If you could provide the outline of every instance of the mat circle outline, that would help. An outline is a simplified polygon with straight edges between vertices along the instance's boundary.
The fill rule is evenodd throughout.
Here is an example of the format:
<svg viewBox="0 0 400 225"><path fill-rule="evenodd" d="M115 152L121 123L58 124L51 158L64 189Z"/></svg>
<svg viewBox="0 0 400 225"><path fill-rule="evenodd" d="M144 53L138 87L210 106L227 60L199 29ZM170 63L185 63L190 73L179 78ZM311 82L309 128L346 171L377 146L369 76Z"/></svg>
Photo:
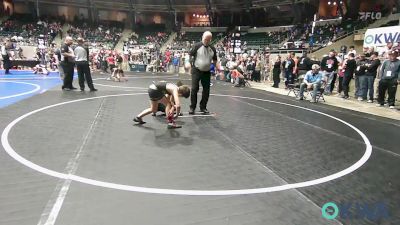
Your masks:
<svg viewBox="0 0 400 225"><path fill-rule="evenodd" d="M239 189L233 190L189 190L169 189L146 187L127 185L101 181L72 174L67 174L48 169L38 165L20 156L11 146L8 140L8 135L12 128L14 126L20 121L29 116L41 111L62 105L89 100L114 97L127 96L145 95L148 93L128 93L126 94L120 94L100 96L74 100L58 103L40 108L25 114L12 121L3 131L1 137L1 142L4 149L10 156L22 164L34 170L50 176L68 180L72 180L78 182L100 187L119 190L155 194L178 195L203 196L215 196L238 195L243 195L275 192L299 188L312 186L328 182L339 178L349 174L355 171L367 162L372 153L372 146L369 140L365 134L353 125L343 120L328 114L304 107L276 101L242 96L215 94L210 94L218 97L230 97L244 99L255 100L283 105L305 110L329 117L338 121L346 125L356 131L362 138L366 146L366 149L363 155L356 163L345 169L330 175L321 178L295 183L281 185L261 188Z"/></svg>

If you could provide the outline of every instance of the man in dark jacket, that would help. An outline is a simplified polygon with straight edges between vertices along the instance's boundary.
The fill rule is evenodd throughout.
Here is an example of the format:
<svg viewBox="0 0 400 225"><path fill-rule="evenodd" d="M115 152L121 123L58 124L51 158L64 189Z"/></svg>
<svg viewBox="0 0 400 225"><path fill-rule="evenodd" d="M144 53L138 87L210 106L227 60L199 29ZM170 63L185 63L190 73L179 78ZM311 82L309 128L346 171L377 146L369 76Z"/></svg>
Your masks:
<svg viewBox="0 0 400 225"><path fill-rule="evenodd" d="M348 58L345 65L344 66L344 71L343 86L343 90L344 94L343 97L344 99L348 99L349 97L349 93L348 95L349 89L349 85L354 73L356 69L356 62L354 58L354 54L353 53L349 53L348 56Z"/></svg>
<svg viewBox="0 0 400 225"><path fill-rule="evenodd" d="M356 59L356 69L354 78L355 80L355 98L358 98L359 101L365 100L362 97L362 91L361 89L362 85L361 83L364 78L364 77L366 74L367 64L368 62L365 56L366 55L362 55Z"/></svg>
<svg viewBox="0 0 400 225"><path fill-rule="evenodd" d="M310 71L313 64L310 58L308 57L306 52L305 51L299 61L298 65L299 73L297 74L301 75L305 75L308 71Z"/></svg>
<svg viewBox="0 0 400 225"><path fill-rule="evenodd" d="M363 100L367 100L367 94L369 94L368 103L372 103L374 98L374 81L376 77L378 68L381 64L379 59L378 58L379 54L377 52L373 52L370 57L369 62L365 65L367 66L365 76L361 76L361 96Z"/></svg>
<svg viewBox="0 0 400 225"><path fill-rule="evenodd" d="M337 74L336 74L338 67L338 61L335 55L334 49L329 52L329 55L323 58L321 62L321 68L325 75L326 82L325 93L329 95L330 94L331 94L334 88L334 82L336 79Z"/></svg>

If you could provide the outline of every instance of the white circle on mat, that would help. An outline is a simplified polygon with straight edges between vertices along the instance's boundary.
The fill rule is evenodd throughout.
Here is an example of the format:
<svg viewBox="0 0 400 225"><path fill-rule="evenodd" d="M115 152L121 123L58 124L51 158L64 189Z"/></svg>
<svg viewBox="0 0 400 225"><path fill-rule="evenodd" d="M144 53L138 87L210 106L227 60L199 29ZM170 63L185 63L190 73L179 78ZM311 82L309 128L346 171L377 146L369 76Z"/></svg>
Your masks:
<svg viewBox="0 0 400 225"><path fill-rule="evenodd" d="M8 81L0 80L1 83L14 83L27 85L35 87L33 88L35 89L28 91L12 95L6 96L0 96L0 100L8 99L11 98L18 97L31 94L35 92L40 90L40 86L39 85L25 82L15 81Z"/></svg>
<svg viewBox="0 0 400 225"><path fill-rule="evenodd" d="M249 97L217 94L212 94L213 96L228 97L254 100L273 103L300 109L326 116L348 126L358 133L362 138L366 146L366 149L363 155L359 160L349 167L333 174L320 178L301 182L269 187L247 189L225 190L190 190L168 189L157 188L136 186L120 184L92 179L72 174L67 174L48 169L38 165L22 157L13 149L8 140L8 136L12 128L20 121L34 114L45 110L63 105L89 100L114 97L125 96L144 95L148 93L132 93L128 94L121 94L101 96L81 99L64 102L51 105L32 111L19 117L10 123L3 131L1 137L2 144L6 152L13 158L24 165L32 169L47 175L63 179L67 179L95 186L119 190L137 192L158 194L179 195L206 196L240 195L264 193L268 193L317 185L331 181L352 173L366 163L370 157L372 152L372 147L369 140L365 134L353 125L343 120L328 114L311 109L286 103L263 99Z"/></svg>

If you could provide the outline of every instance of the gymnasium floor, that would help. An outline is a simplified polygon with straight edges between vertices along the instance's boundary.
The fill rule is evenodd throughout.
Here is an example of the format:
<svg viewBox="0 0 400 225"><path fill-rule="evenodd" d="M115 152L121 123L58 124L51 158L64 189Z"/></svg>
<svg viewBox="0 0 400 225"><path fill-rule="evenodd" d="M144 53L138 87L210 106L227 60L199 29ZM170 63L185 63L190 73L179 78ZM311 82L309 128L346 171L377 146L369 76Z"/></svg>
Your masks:
<svg viewBox="0 0 400 225"><path fill-rule="evenodd" d="M178 120L184 128L168 131L164 117L144 117L147 123L141 126L134 125L132 117L148 106L147 87L153 80L181 81L190 85L190 77L185 75L176 76L169 74L128 74L129 81L124 83L107 81L105 75L94 75L97 92L61 91L61 82L55 73L45 79L27 72L21 74L16 72L11 76L0 75L0 126L2 147L0 153L0 225L123 225L127 224L138 225L219 225L256 224L287 225L340 224L400 224L400 121L360 113L322 104L299 102L290 97L248 88L238 89L224 82L214 82L208 107L212 115L187 115L189 99L183 101L184 116ZM339 206L339 214L332 220L322 216L335 214L325 204L331 202ZM74 86L79 87L75 79Z"/></svg>

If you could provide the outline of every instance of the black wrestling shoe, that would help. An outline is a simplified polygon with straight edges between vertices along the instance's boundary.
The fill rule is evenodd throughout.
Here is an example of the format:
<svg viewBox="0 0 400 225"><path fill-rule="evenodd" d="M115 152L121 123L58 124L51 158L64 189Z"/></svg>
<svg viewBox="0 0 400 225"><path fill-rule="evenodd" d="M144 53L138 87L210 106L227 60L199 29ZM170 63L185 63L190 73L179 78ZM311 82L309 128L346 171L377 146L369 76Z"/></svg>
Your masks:
<svg viewBox="0 0 400 225"><path fill-rule="evenodd" d="M201 112L204 114L210 114L210 112L206 109L200 109L200 113Z"/></svg>
<svg viewBox="0 0 400 225"><path fill-rule="evenodd" d="M147 123L143 121L142 118L136 117L132 120L135 122L141 125L142 124L144 124Z"/></svg>
<svg viewBox="0 0 400 225"><path fill-rule="evenodd" d="M194 109L190 109L189 111L189 115L194 115L195 114L195 110Z"/></svg>
<svg viewBox="0 0 400 225"><path fill-rule="evenodd" d="M170 129L175 129L182 128L182 126L180 125L175 124L177 123L170 122L169 124L168 122L167 128Z"/></svg>
<svg viewBox="0 0 400 225"><path fill-rule="evenodd" d="M91 91L89 92L95 92L99 90L95 88L93 88L89 90Z"/></svg>

